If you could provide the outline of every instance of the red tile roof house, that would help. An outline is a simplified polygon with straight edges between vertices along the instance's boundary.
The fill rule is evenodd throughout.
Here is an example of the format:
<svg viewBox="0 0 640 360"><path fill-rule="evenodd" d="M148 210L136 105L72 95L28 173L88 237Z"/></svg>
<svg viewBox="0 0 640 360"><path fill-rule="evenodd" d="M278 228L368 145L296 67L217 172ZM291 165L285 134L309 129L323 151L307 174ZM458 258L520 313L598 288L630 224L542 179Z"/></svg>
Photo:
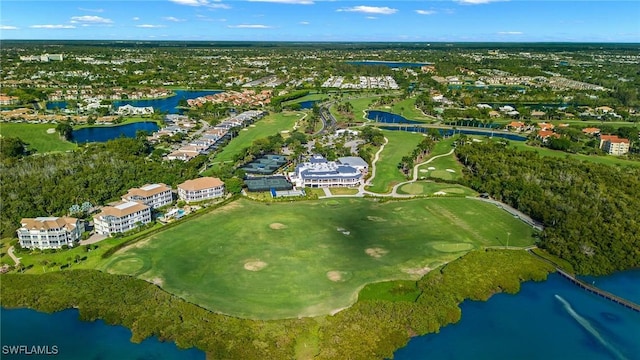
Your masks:
<svg viewBox="0 0 640 360"><path fill-rule="evenodd" d="M588 127L590 128L586 128L582 129L582 132L588 135L596 135L600 133L600 129L598 128L592 127Z"/></svg>
<svg viewBox="0 0 640 360"><path fill-rule="evenodd" d="M542 140L542 141L546 143L549 137L561 138L560 137L560 135L551 131L545 130L539 130L536 137Z"/></svg>

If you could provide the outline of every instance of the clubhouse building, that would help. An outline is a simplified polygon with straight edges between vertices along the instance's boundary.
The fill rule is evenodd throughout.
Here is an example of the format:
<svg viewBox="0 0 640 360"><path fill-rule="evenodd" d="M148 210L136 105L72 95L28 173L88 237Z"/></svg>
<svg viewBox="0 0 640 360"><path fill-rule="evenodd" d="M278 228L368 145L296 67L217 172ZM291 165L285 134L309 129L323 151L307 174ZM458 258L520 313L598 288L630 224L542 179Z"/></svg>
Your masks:
<svg viewBox="0 0 640 360"><path fill-rule="evenodd" d="M103 207L101 212L94 217L95 232L99 234L110 236L116 233L122 233L136 228L142 224L146 224L151 222L151 208L143 203L132 201L123 201L112 205Z"/></svg>
<svg viewBox="0 0 640 360"><path fill-rule="evenodd" d="M131 201L140 202L154 209L171 204L173 200L172 196L171 187L161 183L159 184L147 184L139 188L130 189L128 193L122 198L125 201Z"/></svg>
<svg viewBox="0 0 640 360"><path fill-rule="evenodd" d="M289 178L294 185L298 187L324 188L327 187L358 187L362 182L365 174L368 169L367 163L361 158L354 157L340 158L346 162L336 161L329 161L320 155L313 155L308 162L301 163L296 167L294 172L289 173Z"/></svg>
<svg viewBox="0 0 640 360"><path fill-rule="evenodd" d="M188 180L178 185L178 198L188 203L209 200L222 197L224 194L224 183L219 178L209 177L202 177L196 179Z"/></svg>
<svg viewBox="0 0 640 360"><path fill-rule="evenodd" d="M53 249L60 248L65 245L72 247L80 240L84 227L82 222L78 218L64 217L39 217L35 218L25 218L21 220L21 226L17 231L20 246L24 248Z"/></svg>

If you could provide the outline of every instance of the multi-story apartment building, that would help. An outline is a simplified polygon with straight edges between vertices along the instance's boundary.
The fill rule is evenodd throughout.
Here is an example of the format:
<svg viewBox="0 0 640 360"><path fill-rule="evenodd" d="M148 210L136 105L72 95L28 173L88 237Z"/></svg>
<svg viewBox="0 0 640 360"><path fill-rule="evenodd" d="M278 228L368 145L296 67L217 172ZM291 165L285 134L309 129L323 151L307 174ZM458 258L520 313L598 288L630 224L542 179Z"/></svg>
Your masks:
<svg viewBox="0 0 640 360"><path fill-rule="evenodd" d="M615 135L600 135L600 148L609 154L614 155L623 155L629 152L630 145L630 141L628 139L620 138Z"/></svg>
<svg viewBox="0 0 640 360"><path fill-rule="evenodd" d="M224 196L224 183L219 178L209 177L203 177L191 180L188 180L183 183L178 185L178 198L187 202L187 203L208 200Z"/></svg>
<svg viewBox="0 0 640 360"><path fill-rule="evenodd" d="M151 222L151 214L150 207L142 203L131 201L124 201L114 205L103 207L101 212L94 217L94 224L96 233L109 236L114 234L128 231L134 229L140 225Z"/></svg>
<svg viewBox="0 0 640 360"><path fill-rule="evenodd" d="M162 183L158 184L147 184L139 188L130 189L128 193L121 198L125 201L131 201L140 202L154 209L170 204L173 200L170 187Z"/></svg>
<svg viewBox="0 0 640 360"><path fill-rule="evenodd" d="M24 248L31 248L46 249L59 248L65 245L72 247L80 240L84 227L82 222L78 218L62 217L38 217L36 218L25 218L21 220L21 226L17 231L20 246Z"/></svg>

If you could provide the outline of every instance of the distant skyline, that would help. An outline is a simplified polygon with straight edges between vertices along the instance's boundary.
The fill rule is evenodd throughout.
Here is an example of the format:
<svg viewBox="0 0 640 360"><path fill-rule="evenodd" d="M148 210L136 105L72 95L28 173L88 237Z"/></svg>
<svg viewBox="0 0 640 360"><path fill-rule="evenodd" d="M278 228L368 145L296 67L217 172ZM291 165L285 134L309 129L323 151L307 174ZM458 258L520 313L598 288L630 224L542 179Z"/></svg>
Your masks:
<svg viewBox="0 0 640 360"><path fill-rule="evenodd" d="M221 41L302 41L481 42L627 42L640 43L640 1L566 1L544 0L537 1L501 0L386 1L382 0L355 1L329 0L145 0L119 1L115 0L61 1L2 0L0 4L0 39L59 40L198 40Z"/></svg>

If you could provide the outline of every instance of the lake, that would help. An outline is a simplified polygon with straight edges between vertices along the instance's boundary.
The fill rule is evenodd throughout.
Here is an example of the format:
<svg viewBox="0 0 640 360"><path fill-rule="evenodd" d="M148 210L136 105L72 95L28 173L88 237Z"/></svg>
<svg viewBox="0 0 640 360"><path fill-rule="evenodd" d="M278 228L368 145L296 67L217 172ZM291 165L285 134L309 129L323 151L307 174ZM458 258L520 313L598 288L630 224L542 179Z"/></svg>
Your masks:
<svg viewBox="0 0 640 360"><path fill-rule="evenodd" d="M431 334L413 338L406 347L397 350L393 357L397 360L434 359L594 359L640 359L640 313L631 310L583 290L556 274L551 274L546 282L525 282L517 295L496 294L486 302L465 301L461 304L462 318L459 323L442 328L439 334ZM621 296L637 302L640 297L640 270L632 270L605 277L589 278L597 286Z"/></svg>
<svg viewBox="0 0 640 360"><path fill-rule="evenodd" d="M149 338L138 344L130 343L131 331L123 326L114 326L108 325L101 320L89 322L79 320L79 312L74 309L48 314L26 309L10 309L0 308L2 355L2 359L49 359L56 358L69 360L82 359L135 359L176 360L180 359L193 360L205 360L205 352L195 349L181 350L173 342L161 342L156 338ZM16 345L39 346L49 346L50 353L57 352L57 356L53 355L8 355L6 346Z"/></svg>
<svg viewBox="0 0 640 360"><path fill-rule="evenodd" d="M131 138L135 137L137 131L142 130L151 133L157 131L159 128L156 122L147 121L149 122L137 122L113 126L101 126L87 127L72 131L72 141L77 143L96 142L104 142L124 136Z"/></svg>
<svg viewBox="0 0 640 360"><path fill-rule="evenodd" d="M211 95L222 92L218 90L203 90L199 91L187 90L174 90L175 95L167 98L144 100L121 100L113 101L112 106L115 111L119 106L123 106L128 104L137 107L143 107L152 106L156 110L173 114L183 112L177 108L179 101L183 99L192 99L208 95ZM53 102L47 102L46 108L50 110L57 109L64 109L67 105L67 101L57 101Z"/></svg>
<svg viewBox="0 0 640 360"><path fill-rule="evenodd" d="M346 61L346 63L353 65L364 65L381 66L385 66L393 68L399 68L420 67L426 65L431 65L431 63L420 63L404 62L384 61L380 61L362 60L360 61Z"/></svg>

